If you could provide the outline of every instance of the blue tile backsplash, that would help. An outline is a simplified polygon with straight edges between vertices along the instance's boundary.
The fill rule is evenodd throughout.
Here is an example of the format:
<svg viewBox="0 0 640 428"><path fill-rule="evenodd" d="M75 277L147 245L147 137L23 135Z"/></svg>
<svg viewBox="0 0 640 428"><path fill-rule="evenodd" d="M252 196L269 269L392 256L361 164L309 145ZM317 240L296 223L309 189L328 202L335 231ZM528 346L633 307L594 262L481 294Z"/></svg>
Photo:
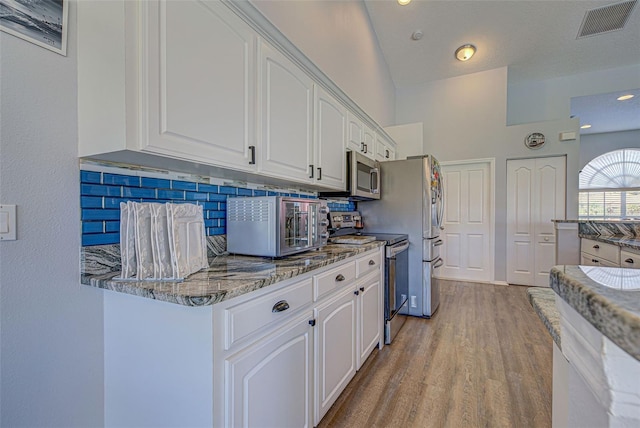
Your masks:
<svg viewBox="0 0 640 428"><path fill-rule="evenodd" d="M126 173L130 170L123 169L123 174L85 170L80 170L80 198L82 241L82 246L118 244L120 239L119 234L120 202L133 201L137 202L180 203L194 203L203 206L206 232L209 236L226 234L226 201L229 196L255 196L276 195L309 198L316 198L314 195L280 192L188 181L139 176ZM355 210L355 204L351 202L328 202L329 210L334 211L348 211Z"/></svg>

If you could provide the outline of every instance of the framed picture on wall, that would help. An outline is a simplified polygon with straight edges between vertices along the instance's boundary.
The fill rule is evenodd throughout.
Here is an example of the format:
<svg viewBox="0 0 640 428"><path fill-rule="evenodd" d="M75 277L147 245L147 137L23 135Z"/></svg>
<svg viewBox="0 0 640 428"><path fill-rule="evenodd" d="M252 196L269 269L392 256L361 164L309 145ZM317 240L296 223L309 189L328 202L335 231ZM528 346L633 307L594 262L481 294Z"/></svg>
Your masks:
<svg viewBox="0 0 640 428"><path fill-rule="evenodd" d="M0 30L7 33L62 55L66 56L68 13L68 0L0 0Z"/></svg>

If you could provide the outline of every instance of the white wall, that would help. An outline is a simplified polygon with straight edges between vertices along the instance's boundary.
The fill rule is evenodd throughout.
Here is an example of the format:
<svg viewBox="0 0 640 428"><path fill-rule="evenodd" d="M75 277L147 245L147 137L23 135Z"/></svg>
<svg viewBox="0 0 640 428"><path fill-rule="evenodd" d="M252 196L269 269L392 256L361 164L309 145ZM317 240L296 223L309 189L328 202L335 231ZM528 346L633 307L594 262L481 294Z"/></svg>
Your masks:
<svg viewBox="0 0 640 428"><path fill-rule="evenodd" d="M387 65L383 57L374 31L370 23L368 14L362 1L339 0L329 1L318 0L292 1L252 0L253 4L290 40L370 116L382 126L395 125L395 88Z"/></svg>
<svg viewBox="0 0 640 428"><path fill-rule="evenodd" d="M441 161L450 161L486 158L496 158L495 206L496 210L495 227L495 279L503 282L506 278L506 159L560 155L567 155L567 216L574 219L577 214L577 183L579 148L579 141L558 142L559 132L578 130L578 119L568 119L513 126L506 126L507 96L507 68L502 68L438 81L421 86L397 90L397 122L424 122L424 153L431 153ZM523 145L524 139L530 132L543 132L547 138L547 143L543 148L533 151Z"/></svg>
<svg viewBox="0 0 640 428"><path fill-rule="evenodd" d="M64 57L4 33L0 33L0 203L18 204L18 241L0 243L0 279L1 425L6 427L27 426L95 427L103 425L103 354L102 295L99 290L79 285L79 176L77 155L76 59L75 5L72 1L69 14L68 56Z"/></svg>
<svg viewBox="0 0 640 428"><path fill-rule="evenodd" d="M562 119L571 116L570 100L574 97L599 94L638 88L640 87L640 64L636 65L602 70L539 81L512 83L508 84L507 115L507 125Z"/></svg>
<svg viewBox="0 0 640 428"><path fill-rule="evenodd" d="M610 151L628 148L636 148L640 149L640 130L625 131L605 133L589 134L581 136L580 155L579 166L580 170L590 161L594 158Z"/></svg>

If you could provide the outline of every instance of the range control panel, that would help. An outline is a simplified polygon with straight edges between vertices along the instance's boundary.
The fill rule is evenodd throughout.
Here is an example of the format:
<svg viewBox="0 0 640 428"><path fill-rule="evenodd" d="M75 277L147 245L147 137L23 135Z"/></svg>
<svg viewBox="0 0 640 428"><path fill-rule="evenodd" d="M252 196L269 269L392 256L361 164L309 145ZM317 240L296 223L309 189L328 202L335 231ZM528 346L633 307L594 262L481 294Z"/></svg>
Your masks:
<svg viewBox="0 0 640 428"><path fill-rule="evenodd" d="M351 228L358 228L362 227L362 218L359 212L354 211L352 212L332 212L329 214L330 222L330 227L334 229Z"/></svg>

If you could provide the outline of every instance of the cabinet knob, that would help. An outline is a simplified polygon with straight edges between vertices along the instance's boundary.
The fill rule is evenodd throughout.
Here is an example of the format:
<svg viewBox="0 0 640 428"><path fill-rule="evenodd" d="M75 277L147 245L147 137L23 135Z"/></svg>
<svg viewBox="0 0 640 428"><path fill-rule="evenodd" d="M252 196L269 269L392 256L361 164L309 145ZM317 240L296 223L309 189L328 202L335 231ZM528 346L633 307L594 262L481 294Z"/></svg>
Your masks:
<svg viewBox="0 0 640 428"><path fill-rule="evenodd" d="M354 294L357 296L361 293L357 290L353 292L355 293Z"/></svg>
<svg viewBox="0 0 640 428"><path fill-rule="evenodd" d="M360 287L359 289L362 293L363 291L364 293L365 289L364 287Z"/></svg>
<svg viewBox="0 0 640 428"><path fill-rule="evenodd" d="M345 277L341 274L340 274L336 276L335 280L336 282L340 282L345 280Z"/></svg>
<svg viewBox="0 0 640 428"><path fill-rule="evenodd" d="M369 260L368 264L371 266L372 266L376 264L374 260Z"/></svg>
<svg viewBox="0 0 640 428"><path fill-rule="evenodd" d="M314 326L316 325L316 320L314 319L312 319L308 321L309 325L313 327Z"/></svg>
<svg viewBox="0 0 640 428"><path fill-rule="evenodd" d="M595 259L590 260L594 263L599 263L599 260Z"/></svg>
<svg viewBox="0 0 640 428"><path fill-rule="evenodd" d="M544 240L545 241L549 241L549 237L545 237Z"/></svg>
<svg viewBox="0 0 640 428"><path fill-rule="evenodd" d="M275 313L282 312L286 310L290 307L287 301L286 300L282 300L276 303L275 303L272 309L272 312Z"/></svg>
<svg viewBox="0 0 640 428"><path fill-rule="evenodd" d="M629 258L625 260L625 263L628 263L633 264L634 262L635 261L631 258Z"/></svg>
<svg viewBox="0 0 640 428"><path fill-rule="evenodd" d="M599 249L600 248L599 245L597 245L597 244L592 247L595 249Z"/></svg>

